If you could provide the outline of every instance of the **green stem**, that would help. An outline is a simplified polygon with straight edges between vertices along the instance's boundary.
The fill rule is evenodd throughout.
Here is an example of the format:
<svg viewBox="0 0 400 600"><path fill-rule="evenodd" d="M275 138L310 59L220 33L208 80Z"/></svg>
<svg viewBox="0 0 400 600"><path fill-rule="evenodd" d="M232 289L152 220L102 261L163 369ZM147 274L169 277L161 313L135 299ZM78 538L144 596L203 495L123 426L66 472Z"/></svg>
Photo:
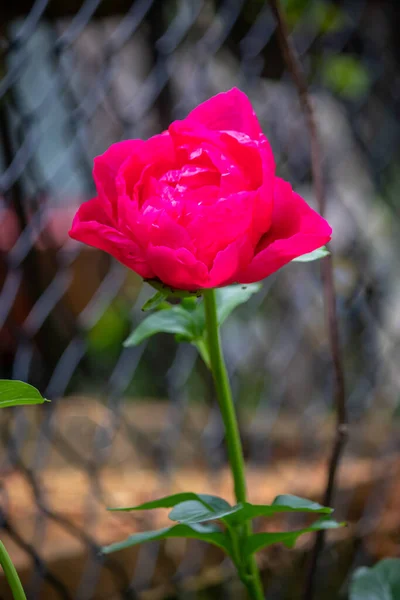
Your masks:
<svg viewBox="0 0 400 600"><path fill-rule="evenodd" d="M227 372L220 341L215 292L212 288L204 291L204 297L207 337L210 365L216 389L221 413L225 429L227 449L233 477L235 495L237 502L246 502L246 492L245 465L240 435ZM264 596L259 571L253 555L245 565L245 576L241 578L248 590L250 597L254 600L264 600ZM240 530L242 544L245 539L252 534L251 522L247 522Z"/></svg>
<svg viewBox="0 0 400 600"><path fill-rule="evenodd" d="M26 597L23 588L16 570L6 549L3 543L0 540L0 563L2 567L5 574L7 580L11 589L14 600L26 600Z"/></svg>

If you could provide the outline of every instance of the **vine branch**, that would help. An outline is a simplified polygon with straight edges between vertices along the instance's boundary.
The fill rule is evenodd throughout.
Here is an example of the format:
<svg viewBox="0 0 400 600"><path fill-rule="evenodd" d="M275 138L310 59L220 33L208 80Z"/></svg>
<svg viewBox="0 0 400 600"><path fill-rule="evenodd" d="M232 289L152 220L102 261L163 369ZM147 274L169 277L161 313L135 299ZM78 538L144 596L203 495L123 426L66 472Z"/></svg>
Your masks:
<svg viewBox="0 0 400 600"><path fill-rule="evenodd" d="M331 357L334 371L334 396L336 415L336 433L327 472L327 481L323 501L325 505L331 505L335 487L337 472L348 434L345 384L340 345L338 321L336 307L336 296L333 275L332 259L330 255L321 260L321 276L323 285L324 303L326 315ZM296 51L291 41L285 17L279 0L270 0L270 4L277 23L277 31L282 52L288 69L293 79L305 117L310 139L311 161L311 168L317 205L322 216L325 212L325 197L321 157L321 151L313 106L308 91L306 78ZM317 533L311 557L303 599L312 600L314 596L316 572L319 558L324 546L324 530Z"/></svg>

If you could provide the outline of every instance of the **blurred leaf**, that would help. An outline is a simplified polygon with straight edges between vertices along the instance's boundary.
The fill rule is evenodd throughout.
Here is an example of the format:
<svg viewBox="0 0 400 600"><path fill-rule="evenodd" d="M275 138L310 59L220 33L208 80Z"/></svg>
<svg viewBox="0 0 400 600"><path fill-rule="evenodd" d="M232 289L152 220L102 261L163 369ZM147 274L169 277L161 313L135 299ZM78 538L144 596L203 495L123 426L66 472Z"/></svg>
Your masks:
<svg viewBox="0 0 400 600"><path fill-rule="evenodd" d="M350 586L350 600L400 600L400 559L396 558L387 558L382 560L372 568L362 567L356 570L352 578Z"/></svg>
<svg viewBox="0 0 400 600"><path fill-rule="evenodd" d="M142 311L146 312L147 311L155 309L157 307L166 300L167 296L166 292L158 291L150 298L146 301L142 307Z"/></svg>
<svg viewBox="0 0 400 600"><path fill-rule="evenodd" d="M169 518L173 521L177 521L183 523L191 524L221 519L227 515L229 515L241 509L241 505L237 505L233 507L223 500L216 498L208 507L202 502L194 500L190 500L177 504L169 514Z"/></svg>
<svg viewBox="0 0 400 600"><path fill-rule="evenodd" d="M252 295L256 293L261 289L262 285L261 283L255 283L251 284L246 284L233 285L215 289L216 297L218 320L219 325L222 325L224 322L236 307L248 301ZM199 328L204 332L205 330L205 315L204 302L202 302L197 305L196 312L196 320Z"/></svg>
<svg viewBox="0 0 400 600"><path fill-rule="evenodd" d="M199 339L192 342L193 344L197 349L200 355L206 366L210 369L211 369L211 360L210 358L208 346L203 337Z"/></svg>
<svg viewBox="0 0 400 600"><path fill-rule="evenodd" d="M168 537L194 537L215 544L230 554L231 550L229 538L217 527L209 523L205 525L199 525L208 521L222 520L228 527L240 525L244 522L257 516L269 516L279 512L295 512L328 513L332 510L318 504L296 496L278 496L271 505L253 505L249 503L239 504L232 506L223 499L212 495L188 492L175 494L133 507L107 509L115 511L128 511L147 510L159 508L173 508L168 517L173 521L177 521L181 524L160 530L141 533L131 536L122 542L106 547L103 551L107 553L122 549L146 541L164 539ZM341 527L337 522L325 518L304 529L293 531L255 534L247 540L244 551L247 556L266 546L279 542L283 543L289 547L293 546L298 537L304 533L325 529Z"/></svg>
<svg viewBox="0 0 400 600"><path fill-rule="evenodd" d="M89 352L108 354L113 351L118 355L129 324L129 314L125 312L122 306L117 304L109 306L95 324L87 331L88 350Z"/></svg>
<svg viewBox="0 0 400 600"><path fill-rule="evenodd" d="M24 382L16 380L4 380L0 380L0 408L27 405L41 404L48 401L50 400L44 399L36 388Z"/></svg>
<svg viewBox="0 0 400 600"><path fill-rule="evenodd" d="M173 305L171 304L167 301L161 301L155 308L155 310L159 311L162 310L167 310L171 309Z"/></svg>
<svg viewBox="0 0 400 600"><path fill-rule="evenodd" d="M191 313L179 306L175 306L168 310L163 310L155 313L145 318L124 342L124 347L134 346L139 344L146 339L160 332L179 334L183 335L189 340L197 337L195 326Z"/></svg>
<svg viewBox="0 0 400 600"><path fill-rule="evenodd" d="M16 600L26 600L26 596L23 589L22 585L17 572L11 559L3 543L0 540L0 564L2 568L11 590L13 599Z"/></svg>
<svg viewBox="0 0 400 600"><path fill-rule="evenodd" d="M282 0L282 6L284 7L286 19L291 27L295 26L300 20L307 21L313 27L314 27L319 34L335 32L341 30L347 23L349 19L344 11L338 6L327 0L314 0L311 2L308 0Z"/></svg>
<svg viewBox="0 0 400 600"><path fill-rule="evenodd" d="M303 255L296 258L291 261L293 262L309 262L313 261L318 260L327 256L330 254L329 250L324 246L312 252Z"/></svg>
<svg viewBox="0 0 400 600"><path fill-rule="evenodd" d="M216 496L205 494L198 494L191 492L183 492L164 497L153 501L147 502L133 507L111 508L107 509L111 511L127 511L148 510L160 508L171 508L181 503L188 501L196 501L200 502L209 509L213 509L230 508L230 505L224 500Z"/></svg>
<svg viewBox="0 0 400 600"><path fill-rule="evenodd" d="M178 503L168 516L171 520L188 523L193 523L210 521L220 519L226 523L234 526L242 524L247 521L259 517L265 517L272 516L278 513L298 512L320 514L330 514L334 510L319 504L296 496L288 495L283 495L277 497L271 505L257 505L246 502L232 506L218 498L211 502L207 501L208 507L205 503L194 500L189 500Z"/></svg>
<svg viewBox="0 0 400 600"><path fill-rule="evenodd" d="M294 26L302 17L308 5L308 0L282 0L282 6L284 10L286 18L290 26Z"/></svg>
<svg viewBox="0 0 400 600"><path fill-rule="evenodd" d="M371 83L369 72L359 59L353 56L342 54L325 57L321 63L322 79L324 84L337 94L347 99L356 100L363 97L367 92Z"/></svg>
<svg viewBox="0 0 400 600"><path fill-rule="evenodd" d="M229 556L231 553L231 548L230 541L226 534L221 531L219 527L210 524L206 525L197 524L195 525L178 524L173 526L154 531L151 531L135 534L120 542L104 547L101 551L106 554L124 549L148 541L154 541L177 537L182 538L194 538L214 545L224 550Z"/></svg>
<svg viewBox="0 0 400 600"><path fill-rule="evenodd" d="M255 505L247 502L242 504L241 510L233 512L231 517L227 516L226 520L235 524L240 524L248 520L260 517L265 517L272 516L279 513L298 512L320 514L330 514L334 511L331 508L322 506L319 504L296 496L288 495L277 496L271 505Z"/></svg>
<svg viewBox="0 0 400 600"><path fill-rule="evenodd" d="M297 496L288 494L289 495L280 495L275 498L271 506L278 512L308 512L329 514L333 512L332 508L323 506L316 502Z"/></svg>
<svg viewBox="0 0 400 600"><path fill-rule="evenodd" d="M338 6L331 2L319 1L314 3L311 8L311 18L314 22L319 34L320 33L332 33L339 31L345 27L349 20L349 19L345 12Z"/></svg>
<svg viewBox="0 0 400 600"><path fill-rule="evenodd" d="M218 319L219 324L222 325L223 323L236 307L248 301L252 295L260 291L262 284L260 283L252 283L254 284L240 285L234 285L216 289L216 296Z"/></svg>
<svg viewBox="0 0 400 600"><path fill-rule="evenodd" d="M344 523L338 523L335 521L327 519L320 519L309 527L300 530L283 532L259 533L254 534L247 539L243 550L244 556L248 557L254 553L264 548L276 543L282 543L289 548L292 548L297 540L302 534L321 530L332 529L336 529L344 526Z"/></svg>
<svg viewBox="0 0 400 600"><path fill-rule="evenodd" d="M191 342L193 341L193 337L192 335L184 334L176 334L175 337L175 341L179 343L182 342Z"/></svg>
<svg viewBox="0 0 400 600"><path fill-rule="evenodd" d="M137 345L146 339L160 332L177 334L177 341L193 342L198 348L198 341L202 348L201 354L206 357L204 350L205 319L204 302L198 303L193 295L183 299L181 305L171 307L167 310L162 310L144 319L133 332L124 343L124 347ZM255 293L261 289L261 283L246 285L235 285L216 289L216 295L219 324L222 324L235 308L249 299Z"/></svg>

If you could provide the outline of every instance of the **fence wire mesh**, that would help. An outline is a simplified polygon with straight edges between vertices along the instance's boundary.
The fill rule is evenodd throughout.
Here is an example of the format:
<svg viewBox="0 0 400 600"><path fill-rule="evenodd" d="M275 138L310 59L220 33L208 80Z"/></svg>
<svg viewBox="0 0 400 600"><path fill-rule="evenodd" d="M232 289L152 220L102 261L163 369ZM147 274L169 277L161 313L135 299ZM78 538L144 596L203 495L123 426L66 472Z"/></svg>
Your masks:
<svg viewBox="0 0 400 600"><path fill-rule="evenodd" d="M275 22L267 2L252 0L106 1L17 0L1 7L0 88L0 325L1 376L29 381L53 401L50 405L1 411L1 534L22 577L29 599L240 598L229 567L217 551L197 543L151 544L105 558L99 553L101 546L145 528L156 528L166 522L163 514L116 515L105 511L106 506L134 505L166 493L188 489L232 497L219 414L215 405L211 381L193 349L162 335L137 348L122 348L122 341L142 317L141 306L150 293L136 276L107 256L69 240L67 233L77 205L93 196L92 159L121 138L148 138L213 94L237 85L249 95L276 155L278 171L313 205L308 136L295 90L280 53ZM285 0L292 39L305 67L315 107L324 155L322 160L327 191L327 216L335 231L332 244L350 418L350 435L335 492L336 516L349 521L349 527L329 539L317 571L317 599L346 598L348 578L355 566L399 553L398 473L400 468L398 407L399 393L399 201L400 9L396 0ZM279 492L322 498L335 421L332 409L332 373L318 265L290 265L264 282L262 291L225 323L223 337L249 467L248 478L252 501L269 502ZM304 561L311 542L305 538L291 554L278 547L260 557L270 600L300 598L304 582ZM5 582L0 580L0 598L10 598Z"/></svg>

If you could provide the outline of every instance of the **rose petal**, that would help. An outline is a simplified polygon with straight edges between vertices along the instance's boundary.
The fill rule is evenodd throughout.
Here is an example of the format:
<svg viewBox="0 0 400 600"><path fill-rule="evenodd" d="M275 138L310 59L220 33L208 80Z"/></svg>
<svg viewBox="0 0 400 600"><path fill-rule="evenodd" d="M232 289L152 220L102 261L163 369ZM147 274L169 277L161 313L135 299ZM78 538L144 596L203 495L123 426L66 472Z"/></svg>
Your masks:
<svg viewBox="0 0 400 600"><path fill-rule="evenodd" d="M312 251L324 245L330 240L332 231L328 223L312 209L308 205L299 195L293 192L290 184L280 179L276 179L273 215L271 228L261 241L249 266L239 273L237 280L240 283L249 283L262 280L295 258Z"/></svg>
<svg viewBox="0 0 400 600"><path fill-rule="evenodd" d="M262 184L263 176L263 165L258 142L253 141L247 135L235 132L223 132L221 135L221 141L224 145L226 149L226 155L230 157L234 160L234 164L238 165L241 169L242 176L245 181L246 189L256 190Z"/></svg>
<svg viewBox="0 0 400 600"><path fill-rule="evenodd" d="M149 215L144 214L143 217L148 216L151 220L149 231L149 243L155 246L165 246L172 249L185 248L193 253L195 250L190 237L186 229L181 226L170 217L164 209L152 218L151 217L152 211L149 210Z"/></svg>
<svg viewBox="0 0 400 600"><path fill-rule="evenodd" d="M230 244L251 232L253 208L255 192L238 192L227 197L219 198L213 205L202 204L194 210L190 220L187 221L186 228L196 249L196 256L210 268L211 268L218 252L224 249Z"/></svg>
<svg viewBox="0 0 400 600"><path fill-rule="evenodd" d="M74 218L69 234L71 238L104 251L110 254L120 262L134 271L144 278L154 278L154 273L146 263L144 253L134 241L126 237L120 232L115 229L105 213L102 200L97 197L81 205Z"/></svg>
<svg viewBox="0 0 400 600"><path fill-rule="evenodd" d="M106 152L94 159L94 167L93 174L99 196L111 204L114 216L116 216L117 206L117 197L126 193L132 194L134 185L139 179L145 165L162 161L168 164L173 164L175 157L173 144L168 133L164 133L153 137L145 141L139 139L123 141L112 145Z"/></svg>
<svg viewBox="0 0 400 600"><path fill-rule="evenodd" d="M222 139L220 132L216 132L209 130L201 124L194 121L190 122L186 120L182 121L176 121L170 125L169 130L180 162L184 164L192 164L210 167L220 173L220 179L221 195L227 195L230 193L249 189L242 171L241 165L235 163L235 159L229 156L227 145ZM243 166L247 168L247 164Z"/></svg>
<svg viewBox="0 0 400 600"><path fill-rule="evenodd" d="M260 156L262 161L263 181L256 193L253 210L253 220L252 224L253 240L257 243L263 234L270 229L273 217L274 203L274 191L276 179L275 176L275 165L272 156L272 162L270 156L270 149L266 148L264 153L264 149L260 150Z"/></svg>
<svg viewBox="0 0 400 600"><path fill-rule="evenodd" d="M147 250L147 257L149 264L157 277L166 284L174 288L193 291L205 286L208 280L208 271L206 266L195 258L192 253L184 248L180 248L176 250L162 246L156 246L150 245Z"/></svg>
<svg viewBox="0 0 400 600"><path fill-rule="evenodd" d="M145 142L141 140L128 140L113 144L106 152L94 159L94 164L93 175L98 193L99 197L106 203L110 203L113 215L116 202L117 193L116 190L116 177L119 169L129 156L140 153L140 149Z"/></svg>
<svg viewBox="0 0 400 600"><path fill-rule="evenodd" d="M253 214L253 233L252 238L256 244L259 240L261 235L267 231L271 225L273 205L273 199L275 179L275 163L271 147L267 139L262 134L257 142L252 140L246 135L235 132L225 132L221 134L221 139L226 145L228 154L235 160L236 164L243 165L242 174L246 181L246 189L258 190L254 200Z"/></svg>
<svg viewBox="0 0 400 600"><path fill-rule="evenodd" d="M258 137L262 132L259 122L251 104L247 96L236 87L226 92L219 93L201 104L192 111L185 120L190 121L196 121L213 130L231 130L245 133L254 139L258 139Z"/></svg>
<svg viewBox="0 0 400 600"><path fill-rule="evenodd" d="M236 240L216 255L210 274L209 281L207 287L216 287L230 284L236 282L237 273L241 271L244 267L248 265L253 255L253 247L248 236L244 236L240 239Z"/></svg>

